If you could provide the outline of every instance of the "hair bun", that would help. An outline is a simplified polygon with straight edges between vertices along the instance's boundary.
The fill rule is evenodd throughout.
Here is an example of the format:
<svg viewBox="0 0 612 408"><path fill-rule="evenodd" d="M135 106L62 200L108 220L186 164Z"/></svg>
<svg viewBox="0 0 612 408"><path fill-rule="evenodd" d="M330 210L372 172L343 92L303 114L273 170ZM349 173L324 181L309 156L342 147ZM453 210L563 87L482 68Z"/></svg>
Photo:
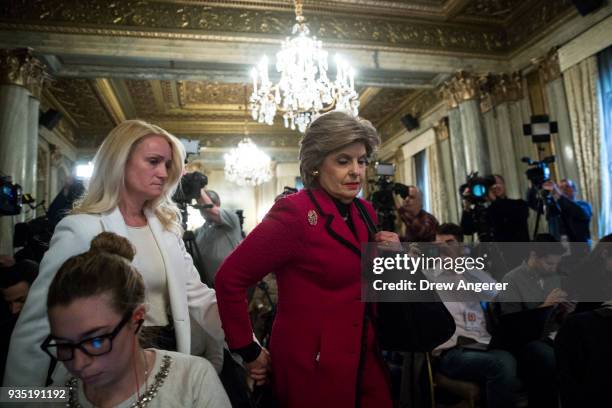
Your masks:
<svg viewBox="0 0 612 408"><path fill-rule="evenodd" d="M104 252L117 255L127 259L131 262L134 258L135 254L135 250L129 240L114 233L110 232L102 232L93 239L90 246L90 251L95 252Z"/></svg>

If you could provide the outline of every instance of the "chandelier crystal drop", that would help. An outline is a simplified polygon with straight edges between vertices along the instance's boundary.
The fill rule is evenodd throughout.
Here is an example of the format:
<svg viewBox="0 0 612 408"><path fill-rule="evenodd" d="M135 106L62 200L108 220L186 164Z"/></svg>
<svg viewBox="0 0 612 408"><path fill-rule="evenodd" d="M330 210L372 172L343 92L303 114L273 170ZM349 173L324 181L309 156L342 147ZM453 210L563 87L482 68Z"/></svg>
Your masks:
<svg viewBox="0 0 612 408"><path fill-rule="evenodd" d="M268 75L268 59L265 55L258 65L252 69L253 91L250 98L250 109L253 120L271 125L278 109L282 114L285 127L298 130L303 133L315 115L334 109L345 111L357 117L359 104L358 95L354 88L355 72L346 61L336 55L336 80L332 82L327 76L328 64L328 54L322 47L322 42L311 36L302 16L302 1L295 0L296 22L292 31L292 36L287 38L282 44L281 50L276 54L276 70L281 74L280 81L276 84L272 83Z"/></svg>
<svg viewBox="0 0 612 408"><path fill-rule="evenodd" d="M267 154L262 151L254 144L250 138L246 137L234 148L228 153L224 154L225 166L224 170L226 179L241 186L255 186L270 180L272 176L270 168L271 159Z"/></svg>

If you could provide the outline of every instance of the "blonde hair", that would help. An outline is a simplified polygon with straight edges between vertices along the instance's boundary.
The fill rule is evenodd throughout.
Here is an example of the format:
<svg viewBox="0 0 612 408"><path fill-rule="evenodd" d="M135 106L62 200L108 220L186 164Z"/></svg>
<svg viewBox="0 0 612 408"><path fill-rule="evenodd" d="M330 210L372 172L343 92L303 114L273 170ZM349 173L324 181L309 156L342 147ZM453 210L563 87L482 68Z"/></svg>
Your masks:
<svg viewBox="0 0 612 408"><path fill-rule="evenodd" d="M160 127L140 120L126 120L111 130L96 153L94 160L94 170L86 193L75 205L72 214L79 214L83 213L98 214L113 210L119 203L121 188L125 186L125 170L128 159L137 145L147 136L162 136L168 141L171 147L172 155L171 165L168 171L168 176L161 195L156 199L145 203L145 207L151 209L166 229L180 234L182 230L180 222L180 213L177 206L172 200L172 196L177 187L183 172L185 155L184 147L178 139Z"/></svg>
<svg viewBox="0 0 612 408"><path fill-rule="evenodd" d="M376 130L368 120L361 119L340 111L333 111L322 115L311 123L301 141L299 155L301 176L305 187L309 188L318 186L317 178L312 173L320 167L327 155L348 145L357 142L362 142L365 146L368 157L375 151L380 143L380 138Z"/></svg>

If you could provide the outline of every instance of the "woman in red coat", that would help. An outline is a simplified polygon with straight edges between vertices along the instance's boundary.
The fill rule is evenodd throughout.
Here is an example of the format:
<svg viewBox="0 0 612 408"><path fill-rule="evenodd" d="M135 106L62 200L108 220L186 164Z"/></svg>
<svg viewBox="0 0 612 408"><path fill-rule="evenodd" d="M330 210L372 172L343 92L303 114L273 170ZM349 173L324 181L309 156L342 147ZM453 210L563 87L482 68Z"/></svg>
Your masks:
<svg viewBox="0 0 612 408"><path fill-rule="evenodd" d="M369 241L368 230L354 202L359 199L374 220L376 216L370 204L356 197L366 178L367 159L381 141L370 123L341 112L332 112L321 116L311 124L300 145L300 170L306 189L278 200L264 219L223 263L216 277L217 300L224 330L230 348L242 356L252 377L262 381L271 361L271 382L282 407L336 408L347 407L392 407L386 372L376 344L370 309L361 299L361 245ZM276 274L278 289L277 313L271 335L270 354L254 342L247 309L246 290L272 271ZM396 233L382 231L371 238L378 242L400 242Z"/></svg>

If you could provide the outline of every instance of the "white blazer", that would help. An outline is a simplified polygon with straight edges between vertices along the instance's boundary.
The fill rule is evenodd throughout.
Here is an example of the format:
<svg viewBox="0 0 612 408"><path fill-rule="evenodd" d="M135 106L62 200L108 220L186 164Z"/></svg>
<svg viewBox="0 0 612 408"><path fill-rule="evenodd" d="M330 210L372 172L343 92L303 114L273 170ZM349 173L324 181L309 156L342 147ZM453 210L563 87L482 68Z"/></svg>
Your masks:
<svg viewBox="0 0 612 408"><path fill-rule="evenodd" d="M4 377L4 386L43 386L46 378L50 359L39 347L50 332L46 304L48 289L54 276L64 262L70 257L87 251L93 238L104 230L128 238L128 231L121 212L117 208L107 213L98 215L82 214L67 216L57 225L48 250L41 262L38 276L31 288L12 335ZM215 291L203 284L190 256L186 251L181 237L165 229L152 211L145 211L146 218L160 250L166 270L169 299L176 336L178 352L205 356L219 372L223 363L223 352L224 336L218 311ZM54 383L61 384L67 374L63 365L53 375ZM136 253L133 264L137 269L143 257L148 255Z"/></svg>

